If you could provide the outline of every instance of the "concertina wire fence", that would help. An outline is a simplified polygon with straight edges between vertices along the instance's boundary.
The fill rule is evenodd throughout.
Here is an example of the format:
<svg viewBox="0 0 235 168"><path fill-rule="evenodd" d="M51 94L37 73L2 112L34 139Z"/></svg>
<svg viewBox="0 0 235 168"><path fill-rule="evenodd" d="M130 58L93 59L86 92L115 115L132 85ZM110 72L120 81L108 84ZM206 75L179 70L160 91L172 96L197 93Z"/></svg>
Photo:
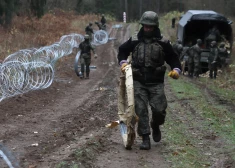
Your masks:
<svg viewBox="0 0 235 168"><path fill-rule="evenodd" d="M0 64L0 102L4 99L35 90L39 90L47 88L52 84L54 78L55 66L56 61L62 57L67 56L73 52L73 48L78 48L79 44L84 40L84 36L80 34L72 34L68 35L65 35L60 38L60 41L53 44L49 46L45 46L38 49L36 48L26 49L20 50L6 57L2 64ZM106 31L100 30L94 33L92 44L96 46L107 43L108 39L108 35ZM78 54L80 57L80 50Z"/></svg>

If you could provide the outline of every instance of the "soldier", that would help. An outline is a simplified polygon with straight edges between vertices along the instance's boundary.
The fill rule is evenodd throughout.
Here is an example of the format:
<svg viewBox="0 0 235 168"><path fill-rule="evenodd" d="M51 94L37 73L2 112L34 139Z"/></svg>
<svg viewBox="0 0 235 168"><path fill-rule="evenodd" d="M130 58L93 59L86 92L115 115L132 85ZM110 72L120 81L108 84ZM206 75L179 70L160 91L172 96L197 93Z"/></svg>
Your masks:
<svg viewBox="0 0 235 168"><path fill-rule="evenodd" d="M174 46L172 46L174 50L178 56L179 59L181 54L181 53L183 50L182 41L178 39L176 43L174 44L172 45Z"/></svg>
<svg viewBox="0 0 235 168"><path fill-rule="evenodd" d="M200 48L202 44L202 40L200 39L198 39L196 44L189 49L188 54L189 52L188 63L188 72L189 77L199 77L199 74L201 70L200 71L200 66L201 52L201 48Z"/></svg>
<svg viewBox="0 0 235 168"><path fill-rule="evenodd" d="M92 27L92 23L90 22L89 24L85 29L86 34L89 35L90 43L92 40L92 34L94 34Z"/></svg>
<svg viewBox="0 0 235 168"><path fill-rule="evenodd" d="M214 25L209 31L207 34L207 36L205 40L206 40L206 47L209 48L212 41L220 41L221 37L220 32L217 27L217 25Z"/></svg>
<svg viewBox="0 0 235 168"><path fill-rule="evenodd" d="M118 58L119 64L120 62L122 72L124 71L127 64L127 59L131 52L132 54L132 62L131 62L133 73L133 80L135 104L135 112L139 118L138 125L138 133L142 138L142 142L140 146L140 150L149 150L151 147L149 135L151 134L149 122L148 109L148 105L152 106L151 107L152 115L151 125L152 129L152 136L154 141L158 143L161 139L160 125L164 124L165 120L166 113L167 103L166 97L164 91L164 78L166 69L165 62L170 65L171 69L170 73L168 75L174 79L178 79L181 71L181 65L177 55L174 51L169 41L169 40L164 39L161 35L159 27L158 17L157 13L151 11L147 11L143 13L139 23L143 26L136 35L124 43L119 47Z"/></svg>
<svg viewBox="0 0 235 168"><path fill-rule="evenodd" d="M212 41L211 43L210 54L208 58L208 62L209 76L212 80L213 78L216 79L217 73L217 68L219 60L219 55L218 55L219 53L216 41Z"/></svg>
<svg viewBox="0 0 235 168"><path fill-rule="evenodd" d="M201 71L201 67L200 62L201 58L201 54L202 50L201 52L202 41L201 39L197 39L197 44L196 44L193 46L191 48L193 56L193 76L197 78L197 76L198 78Z"/></svg>
<svg viewBox="0 0 235 168"><path fill-rule="evenodd" d="M180 55L180 59L179 57L181 63L182 69L182 73L184 76L185 72L185 56L189 56L189 51L190 47L186 46L184 47L183 48L183 49Z"/></svg>
<svg viewBox="0 0 235 168"><path fill-rule="evenodd" d="M102 14L101 20L101 24L104 25L106 24L106 17L105 19L104 14Z"/></svg>
<svg viewBox="0 0 235 168"><path fill-rule="evenodd" d="M91 44L89 40L89 35L86 34L84 37L84 40L81 44L80 42L79 48L81 51L80 64L81 62L81 73L80 78L83 79L84 77L84 73L85 67L86 65L86 79L89 79L90 67L89 68L91 61L91 49L92 51L96 60L97 56L97 53L96 55L94 47Z"/></svg>
<svg viewBox="0 0 235 168"><path fill-rule="evenodd" d="M222 42L219 47L219 56L221 68L224 68L226 65L226 60L228 57L228 53L226 47L225 49L225 44L226 43Z"/></svg>

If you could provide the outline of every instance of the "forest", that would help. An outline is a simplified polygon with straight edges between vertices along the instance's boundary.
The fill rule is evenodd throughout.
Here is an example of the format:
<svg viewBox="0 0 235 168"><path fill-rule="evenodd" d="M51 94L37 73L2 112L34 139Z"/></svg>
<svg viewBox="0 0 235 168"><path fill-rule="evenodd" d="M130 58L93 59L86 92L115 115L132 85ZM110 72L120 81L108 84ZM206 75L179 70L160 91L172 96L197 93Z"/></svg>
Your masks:
<svg viewBox="0 0 235 168"><path fill-rule="evenodd" d="M20 16L19 15L35 16L39 18L43 16L46 13L55 8L59 8L68 11L75 11L79 14L88 14L86 13L95 14L101 14L101 13L112 16L118 20L122 20L122 13L125 12L127 13L127 21L131 21L138 20L142 13L147 10L151 10L155 11L159 14L163 14L172 11L178 11L182 12L186 11L190 9L205 10L213 10L217 12L221 13L227 16L235 16L235 0L217 0L216 3L212 0L0 0L0 24L5 25L10 25L14 15Z"/></svg>

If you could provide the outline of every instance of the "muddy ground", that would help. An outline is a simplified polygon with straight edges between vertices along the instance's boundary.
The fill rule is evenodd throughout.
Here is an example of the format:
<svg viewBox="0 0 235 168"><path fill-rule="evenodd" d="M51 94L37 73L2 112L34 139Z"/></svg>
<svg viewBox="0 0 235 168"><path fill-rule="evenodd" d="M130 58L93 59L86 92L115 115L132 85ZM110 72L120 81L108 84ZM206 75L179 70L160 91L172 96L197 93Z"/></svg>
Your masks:
<svg viewBox="0 0 235 168"><path fill-rule="evenodd" d="M98 66L96 70L91 70L90 79L82 80L76 76L73 68L75 53L65 58L57 65L56 76L52 85L46 89L32 92L4 100L0 104L0 141L16 159L11 163L15 164L19 163L19 167L26 168L44 168L67 167L74 165L78 167L95 167L106 168L133 167L151 167L166 168L170 167L170 163L166 162L163 155L166 151L166 144L164 140L164 128L162 128L163 134L163 140L159 143L152 142L152 149L149 151L140 151L138 146L141 141L138 136L132 150L126 150L124 149L118 127L113 129L104 128L106 124L118 119L117 112L117 96L118 84L120 72L116 57L117 53L117 49L120 44L129 38L130 32L130 26L127 26L117 29L109 29L110 36L117 39L109 42L96 48L98 58L92 60L92 65ZM0 166L7 167L4 163L0 158ZM167 97L173 93L166 91Z"/></svg>

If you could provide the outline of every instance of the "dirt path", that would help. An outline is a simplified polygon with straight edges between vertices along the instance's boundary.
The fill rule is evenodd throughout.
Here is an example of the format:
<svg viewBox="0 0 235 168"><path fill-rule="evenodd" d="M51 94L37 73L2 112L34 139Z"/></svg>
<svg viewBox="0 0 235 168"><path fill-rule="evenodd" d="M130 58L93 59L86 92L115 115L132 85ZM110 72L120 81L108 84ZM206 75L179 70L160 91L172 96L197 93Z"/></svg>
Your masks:
<svg viewBox="0 0 235 168"><path fill-rule="evenodd" d="M70 163L71 160L76 160L77 164L83 167L119 167L122 165L128 165L132 167L142 167L146 165L153 168L156 164L161 167L166 167L162 156L160 155L163 144L153 145L151 152L143 151L138 151L139 138L132 151L126 151L123 147L120 134L118 128L111 130L104 127L109 122L117 119L117 92L119 73L119 68L116 57L117 53L117 49L120 44L129 38L130 30L130 26L119 29L115 29L111 30L110 34L118 39L108 42L107 44L97 47L98 60L92 60L92 65L96 65L97 69L91 71L90 80L82 80L77 77L73 70L73 66L74 56L69 56L57 65L56 78L52 85L46 90L36 91L8 99L1 102L0 117L0 140L12 153L21 167L26 168L31 167L50 168L62 165L66 162ZM8 167L1 162L4 167Z"/></svg>
<svg viewBox="0 0 235 168"><path fill-rule="evenodd" d="M19 163L21 168L60 168L77 167L118 168L123 166L138 168L146 167L153 168L170 168L170 163L165 162L164 154L175 152L168 149L172 145L167 143L168 130L162 125L163 139L159 144L152 141L152 149L149 151L143 151L139 150L139 145L142 139L137 138L132 150L125 150L123 146L122 141L118 127L113 129L106 129L105 125L118 118L117 113L117 97L119 74L119 68L116 57L118 46L128 39L133 29L130 25L126 25L122 28L116 29L110 29L109 35L117 40L110 41L106 44L97 47L98 60L92 59L92 65L98 66L96 70L91 70L90 80L82 80L77 77L73 69L74 57L75 53L65 58L57 65L56 76L52 86L44 90L32 92L5 100L0 103L0 143L7 147L8 149L16 159L15 163ZM173 126L178 123L184 123L186 128L183 130L183 134L199 139L196 147L204 153L206 152L217 153L218 150L223 151L225 146L223 137L215 136L204 122L202 117L197 113L192 99L180 99L174 94L170 88L167 76L166 78L166 94L168 101L168 117L167 124ZM205 98L216 103L226 103L230 110L234 109L234 103L224 100L217 96L209 89L205 90L205 84L196 81L195 84L204 94ZM222 164L232 165L228 154L218 153L210 159L215 162L214 167L218 167ZM0 157L0 167L7 167ZM188 81L188 78L182 76L182 80Z"/></svg>

